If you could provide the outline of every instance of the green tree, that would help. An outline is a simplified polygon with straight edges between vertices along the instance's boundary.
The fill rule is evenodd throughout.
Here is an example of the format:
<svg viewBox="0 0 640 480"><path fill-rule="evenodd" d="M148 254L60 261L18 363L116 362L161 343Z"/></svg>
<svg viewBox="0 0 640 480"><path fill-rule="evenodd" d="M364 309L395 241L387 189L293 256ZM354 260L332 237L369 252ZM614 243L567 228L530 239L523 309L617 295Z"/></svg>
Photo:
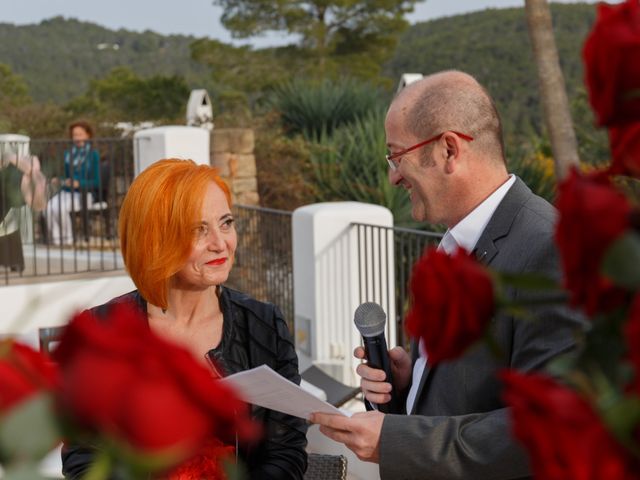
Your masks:
<svg viewBox="0 0 640 480"><path fill-rule="evenodd" d="M113 120L141 121L146 120L172 120L185 113L184 112L190 91L183 77L155 75L145 79L140 77L126 67L117 67L102 79L92 80L88 91L84 96L77 98L68 105L68 109L77 115L81 114L99 116Z"/></svg>
<svg viewBox="0 0 640 480"><path fill-rule="evenodd" d="M571 110L579 148L579 156L582 163L593 166L599 167L603 167L610 162L610 151L608 135L606 129L601 129L596 126L596 120L588 99L586 90L583 86L577 92L571 103Z"/></svg>
<svg viewBox="0 0 640 480"><path fill-rule="evenodd" d="M31 102L31 99L28 93L28 88L24 78L13 73L10 67L4 64L0 63L0 106L4 107L10 105L16 106L26 104Z"/></svg>
<svg viewBox="0 0 640 480"><path fill-rule="evenodd" d="M302 61L296 47L287 47L270 49L254 50L248 46L237 47L214 40L208 39L199 39L191 44L191 55L194 60L210 68L214 84L209 92L216 100L216 108L219 112L251 117L250 111L263 96L264 92L277 85L301 70Z"/></svg>
<svg viewBox="0 0 640 480"><path fill-rule="evenodd" d="M321 74L349 73L361 76L369 76L377 74L379 66L394 50L398 34L409 25L403 16L411 12L417 0L370 0L365 2L350 0L282 0L275 2L263 0L214 0L214 4L223 7L222 23L237 38L246 38L259 35L269 31L283 31L301 37L300 47L308 53L309 65Z"/></svg>
<svg viewBox="0 0 640 480"><path fill-rule="evenodd" d="M556 168L556 177L561 180L568 174L571 167L579 165L578 147L570 111L569 102L554 36L550 9L547 0L525 0L525 8L534 56L538 75L541 101Z"/></svg>

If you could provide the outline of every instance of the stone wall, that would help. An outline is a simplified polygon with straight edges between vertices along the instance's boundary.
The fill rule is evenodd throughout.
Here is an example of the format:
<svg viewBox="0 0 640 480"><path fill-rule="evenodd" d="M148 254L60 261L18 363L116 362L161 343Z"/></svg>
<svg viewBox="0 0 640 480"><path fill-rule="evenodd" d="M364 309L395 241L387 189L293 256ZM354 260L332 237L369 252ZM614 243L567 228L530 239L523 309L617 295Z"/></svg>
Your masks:
<svg viewBox="0 0 640 480"><path fill-rule="evenodd" d="M259 205L259 197L257 187L256 165L254 153L255 139L253 129L236 128L214 129L211 135L211 165L218 168L222 177L230 187L234 204L245 205Z"/></svg>

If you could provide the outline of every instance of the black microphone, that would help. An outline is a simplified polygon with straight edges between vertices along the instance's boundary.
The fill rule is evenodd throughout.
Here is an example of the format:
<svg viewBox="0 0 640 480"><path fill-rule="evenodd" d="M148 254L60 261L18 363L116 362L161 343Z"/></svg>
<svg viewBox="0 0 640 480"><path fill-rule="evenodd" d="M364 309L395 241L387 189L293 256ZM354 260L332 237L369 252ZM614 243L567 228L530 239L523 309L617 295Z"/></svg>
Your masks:
<svg viewBox="0 0 640 480"><path fill-rule="evenodd" d="M390 362L387 345L384 332L386 321L386 315L383 309L378 304L370 302L366 302L357 307L354 316L354 322L358 330L362 335L367 363L370 367L383 370L386 375L385 381L389 383L393 386L393 381ZM397 395L396 397L394 390L391 390L391 400L386 403L376 405L379 411L385 413L391 411L399 412Z"/></svg>

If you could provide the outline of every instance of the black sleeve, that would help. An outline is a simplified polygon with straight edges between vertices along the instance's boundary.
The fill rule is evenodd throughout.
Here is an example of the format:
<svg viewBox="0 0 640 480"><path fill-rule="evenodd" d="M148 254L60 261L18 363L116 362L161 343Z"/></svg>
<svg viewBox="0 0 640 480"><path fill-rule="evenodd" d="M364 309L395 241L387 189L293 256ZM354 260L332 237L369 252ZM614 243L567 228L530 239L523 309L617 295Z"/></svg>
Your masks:
<svg viewBox="0 0 640 480"><path fill-rule="evenodd" d="M250 471L250 480L302 480L307 466L306 441L307 422L299 418L271 410L261 409L263 425L265 430L259 453L255 452L248 466ZM289 331L280 311L275 307L274 317L277 339L274 370L282 376L299 385L301 380L298 370L298 361L294 346Z"/></svg>

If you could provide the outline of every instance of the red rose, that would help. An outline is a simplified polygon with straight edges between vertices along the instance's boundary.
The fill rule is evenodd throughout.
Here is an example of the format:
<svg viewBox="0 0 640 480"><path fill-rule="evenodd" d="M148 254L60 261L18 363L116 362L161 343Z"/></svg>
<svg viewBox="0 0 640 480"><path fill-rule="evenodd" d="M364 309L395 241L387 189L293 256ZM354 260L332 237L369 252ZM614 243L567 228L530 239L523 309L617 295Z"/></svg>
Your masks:
<svg viewBox="0 0 640 480"><path fill-rule="evenodd" d="M583 53L583 58L585 65L585 78L590 100L600 125L617 125L640 119L640 60L640 2L636 0L629 0L617 5L599 4L597 18L592 30L585 42Z"/></svg>
<svg viewBox="0 0 640 480"><path fill-rule="evenodd" d="M634 375L630 390L640 396L640 294L636 294L633 302L632 302L627 321L624 327L624 336L628 351L628 357L634 369Z"/></svg>
<svg viewBox="0 0 640 480"><path fill-rule="evenodd" d="M57 379L57 371L55 365L43 355L27 346L15 342L11 340L2 340L0 344L0 415L16 405L27 399L32 395L40 391L53 389Z"/></svg>
<svg viewBox="0 0 640 480"><path fill-rule="evenodd" d="M485 268L463 250L458 250L452 257L431 247L414 266L410 283L411 298L412 304L406 320L406 327L409 334L424 341L430 363L435 364L443 360L452 359L462 354L464 350L481 337L494 313L495 305L492 281Z"/></svg>
<svg viewBox="0 0 640 480"><path fill-rule="evenodd" d="M632 176L636 178L640 178L640 122L636 122L609 128L609 134L610 144L612 155L612 160L611 173L616 174Z"/></svg>
<svg viewBox="0 0 640 480"><path fill-rule="evenodd" d="M585 177L574 170L560 185L556 205L559 211L559 220L556 229L556 238L563 266L565 287L570 291L572 305L581 305L588 314L609 311L625 302L625 292L601 274L601 266L604 255L608 247L630 227L629 216L631 212L631 206L625 197L613 187L605 176Z"/></svg>
<svg viewBox="0 0 640 480"><path fill-rule="evenodd" d="M205 439L213 437L233 438L236 431L242 436L247 432L248 420L247 408L226 385L216 382L207 368L195 360L189 352L154 335L143 318L132 308L120 305L111 309L108 319L100 320L88 312L77 315L67 327L53 356L60 365L62 380L60 403L77 423L87 428L127 442L136 449L146 452L176 448L186 455L200 447Z"/></svg>
<svg viewBox="0 0 640 480"><path fill-rule="evenodd" d="M222 480L227 478L224 468L224 461L234 461L233 456L235 452L234 447L223 444L215 439L206 444L204 448L196 455L174 469L166 476L167 480L200 480L204 479L211 480Z"/></svg>
<svg viewBox="0 0 640 480"><path fill-rule="evenodd" d="M527 448L535 478L548 480L637 479L638 463L615 439L604 426L590 404L570 389L541 374L526 374L507 370L502 372L501 377L505 384L504 400L511 408L512 425L514 436Z"/></svg>

